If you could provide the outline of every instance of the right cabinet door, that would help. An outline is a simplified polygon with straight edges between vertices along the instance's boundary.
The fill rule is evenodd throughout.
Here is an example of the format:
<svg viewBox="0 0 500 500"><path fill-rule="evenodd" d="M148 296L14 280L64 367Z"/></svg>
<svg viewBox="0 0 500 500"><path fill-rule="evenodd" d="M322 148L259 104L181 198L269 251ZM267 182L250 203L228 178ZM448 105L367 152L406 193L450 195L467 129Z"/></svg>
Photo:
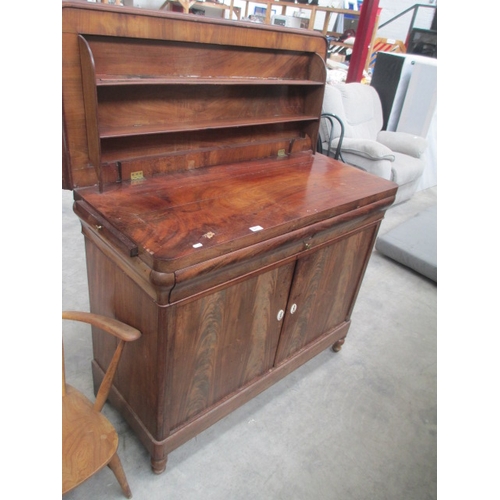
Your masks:
<svg viewBox="0 0 500 500"><path fill-rule="evenodd" d="M378 225L375 224L339 240L335 240L326 246L303 256L297 261L282 331L280 336L275 365L280 364L319 337L330 332L343 323L349 320L359 288L372 248Z"/></svg>

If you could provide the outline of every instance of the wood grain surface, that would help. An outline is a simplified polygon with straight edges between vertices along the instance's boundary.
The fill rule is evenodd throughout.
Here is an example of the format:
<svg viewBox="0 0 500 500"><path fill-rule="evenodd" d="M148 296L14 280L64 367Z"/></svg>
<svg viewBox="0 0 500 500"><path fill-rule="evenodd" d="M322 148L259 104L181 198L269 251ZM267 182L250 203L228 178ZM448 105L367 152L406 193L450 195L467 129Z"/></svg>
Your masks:
<svg viewBox="0 0 500 500"><path fill-rule="evenodd" d="M149 178L137 183L129 182L110 186L104 197L96 187L79 189L77 197L92 206L100 216L136 245L140 256L157 270L172 271L317 222L394 195L395 187L390 183L318 154L313 156L305 154L283 159L274 159L220 166ZM82 206L79 215L84 215Z"/></svg>

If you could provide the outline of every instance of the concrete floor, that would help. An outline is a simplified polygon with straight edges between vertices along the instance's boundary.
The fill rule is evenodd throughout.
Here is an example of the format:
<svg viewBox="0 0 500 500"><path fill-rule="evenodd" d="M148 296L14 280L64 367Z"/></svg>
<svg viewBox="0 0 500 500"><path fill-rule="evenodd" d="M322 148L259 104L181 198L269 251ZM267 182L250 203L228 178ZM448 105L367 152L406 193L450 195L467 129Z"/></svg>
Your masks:
<svg viewBox="0 0 500 500"><path fill-rule="evenodd" d="M352 324L344 348L338 353L327 350L254 399L170 454L166 472L156 477L150 470L149 455L116 411L108 403L103 410L118 430L120 437L119 453L135 500L427 500L436 498L437 396L437 288L436 284L374 251L352 317ZM88 310L88 303L83 239L77 218L72 211L72 193L63 191L63 309ZM68 382L92 396L90 329L85 325L65 321L64 337ZM88 499L123 499L121 489L110 470L106 468L64 498L67 500ZM381 228L380 235L436 202L438 191L435 187L418 192L410 201L389 209Z"/></svg>

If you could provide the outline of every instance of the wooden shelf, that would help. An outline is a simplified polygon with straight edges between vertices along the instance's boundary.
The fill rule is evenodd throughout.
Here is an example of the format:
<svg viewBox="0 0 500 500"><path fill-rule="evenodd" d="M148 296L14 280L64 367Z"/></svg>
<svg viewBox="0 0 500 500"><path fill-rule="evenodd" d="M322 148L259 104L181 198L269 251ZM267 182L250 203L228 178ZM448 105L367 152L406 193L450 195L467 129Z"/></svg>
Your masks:
<svg viewBox="0 0 500 500"><path fill-rule="evenodd" d="M147 135L171 133L202 131L200 130L222 129L277 124L283 123L305 122L317 120L318 116L293 115L295 116L284 116L268 118L256 118L252 120L247 119L237 120L226 120L220 123L212 121L208 122L200 121L191 124L187 123L176 123L166 126L153 125L149 126L126 127L109 129L104 128L100 129L100 137L102 139L137 136L140 135Z"/></svg>
<svg viewBox="0 0 500 500"><path fill-rule="evenodd" d="M318 86L323 85L321 81L272 78L225 77L219 77L207 78L195 76L175 77L163 77L115 75L96 75L96 86L147 85L271 85Z"/></svg>

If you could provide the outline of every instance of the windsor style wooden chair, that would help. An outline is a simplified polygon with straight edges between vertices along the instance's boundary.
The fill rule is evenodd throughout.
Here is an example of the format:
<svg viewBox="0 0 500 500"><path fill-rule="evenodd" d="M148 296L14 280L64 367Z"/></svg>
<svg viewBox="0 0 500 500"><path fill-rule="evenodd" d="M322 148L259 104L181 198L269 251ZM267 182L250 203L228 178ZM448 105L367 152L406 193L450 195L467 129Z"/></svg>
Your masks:
<svg viewBox="0 0 500 500"><path fill-rule="evenodd" d="M110 390L112 383L125 343L138 339L141 335L140 331L126 324L114 319L91 313L72 311L62 312L62 319L84 322L92 325L114 336L118 339L117 347L93 403L79 391L66 383L63 346L62 367L62 493L65 494L79 485L107 465L115 475L126 497L131 498L132 494L117 452L118 444L118 436L116 431L109 421L101 412Z"/></svg>

